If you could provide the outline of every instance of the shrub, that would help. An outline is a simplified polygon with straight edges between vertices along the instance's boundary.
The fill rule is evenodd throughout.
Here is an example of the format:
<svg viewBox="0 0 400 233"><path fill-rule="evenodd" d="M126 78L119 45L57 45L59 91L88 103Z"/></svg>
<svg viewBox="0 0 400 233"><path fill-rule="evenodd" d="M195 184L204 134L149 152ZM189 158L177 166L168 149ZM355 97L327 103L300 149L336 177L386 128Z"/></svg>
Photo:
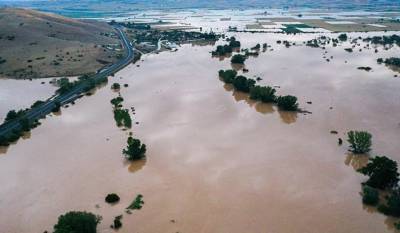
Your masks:
<svg viewBox="0 0 400 233"><path fill-rule="evenodd" d="M397 165L396 161L394 161L384 156L377 156L373 158L370 158L368 164L364 167L358 170L358 172L370 177L365 183L367 185L374 188L383 189L396 187L399 180L399 174L397 170Z"/></svg>
<svg viewBox="0 0 400 233"><path fill-rule="evenodd" d="M220 45L218 46L217 46L216 50L212 52L212 55L215 56L224 56L224 55L232 53L232 51L233 51L231 46L227 45Z"/></svg>
<svg viewBox="0 0 400 233"><path fill-rule="evenodd" d="M250 98L255 100L259 100L263 102L268 103L275 102L276 98L275 94L276 90L274 88L267 86L266 87L260 86L254 86L250 91Z"/></svg>
<svg viewBox="0 0 400 233"><path fill-rule="evenodd" d="M117 194L113 193L109 194L108 194L105 199L106 202L109 203L115 203L119 201L120 199L120 198Z"/></svg>
<svg viewBox="0 0 400 233"><path fill-rule="evenodd" d="M361 154L369 152L372 144L371 140L372 136L371 134L365 131L349 131L348 134L348 138L347 140L350 144L350 151L356 154Z"/></svg>
<svg viewBox="0 0 400 233"><path fill-rule="evenodd" d="M58 218L58 222L54 227L54 233L90 233L96 233L96 228L101 219L102 218L91 213L85 212L72 211L62 215Z"/></svg>
<svg viewBox="0 0 400 233"><path fill-rule="evenodd" d="M363 185L362 196L363 196L362 199L363 203L367 205L372 205L374 206L378 204L379 202L379 191L376 189L372 187L365 185L364 187Z"/></svg>
<svg viewBox="0 0 400 233"><path fill-rule="evenodd" d="M114 98L110 101L112 105L114 105L115 108L119 107L121 103L122 103L124 99L123 98L119 96L119 97Z"/></svg>
<svg viewBox="0 0 400 233"><path fill-rule="evenodd" d="M387 65L399 67L400 65L400 58L390 57L392 58L385 59L384 63Z"/></svg>
<svg viewBox="0 0 400 233"><path fill-rule="evenodd" d="M282 110L289 111L297 111L298 109L297 97L289 95L285 96L279 96L277 99L277 103L278 107L282 109Z"/></svg>
<svg viewBox="0 0 400 233"><path fill-rule="evenodd" d="M388 215L396 217L400 217L400 191L398 190L394 190L390 195L387 200L387 204L385 205L381 205L378 207L378 211L386 215Z"/></svg>
<svg viewBox="0 0 400 233"><path fill-rule="evenodd" d="M348 37L347 38L347 34L340 34L338 37L339 40L342 41L347 41Z"/></svg>
<svg viewBox="0 0 400 233"><path fill-rule="evenodd" d="M59 112L61 107L61 106L60 102L55 102L55 103L52 110L50 111L55 112Z"/></svg>
<svg viewBox="0 0 400 233"><path fill-rule="evenodd" d="M120 89L120 84L118 83L114 83L111 85L111 89L116 90Z"/></svg>
<svg viewBox="0 0 400 233"><path fill-rule="evenodd" d="M127 145L128 144L126 149L123 149L123 153L128 160L139 160L145 157L146 147L146 145L145 144L141 144L141 141L138 139L134 139L134 138L130 136L127 141Z"/></svg>
<svg viewBox="0 0 400 233"><path fill-rule="evenodd" d="M219 73L219 75L225 83L232 84L237 74L238 73L234 70L229 70L223 71L225 70L220 70Z"/></svg>
<svg viewBox="0 0 400 233"><path fill-rule="evenodd" d="M132 120L129 114L129 110L127 109L123 109L115 108L114 111L114 118L118 127L119 127L123 126L127 128L131 128L132 124Z"/></svg>
<svg viewBox="0 0 400 233"><path fill-rule="evenodd" d="M240 54L236 54L232 57L231 62L231 63L238 64L244 64L245 60L246 60L246 56Z"/></svg>
<svg viewBox="0 0 400 233"><path fill-rule="evenodd" d="M127 208L128 210L141 209L144 203L143 199L142 201L143 195L139 194L135 199Z"/></svg>
<svg viewBox="0 0 400 233"><path fill-rule="evenodd" d="M233 81L233 85L238 91L242 91L247 93L251 91L249 90L255 85L256 81L252 79L247 79L246 77L242 76L237 76Z"/></svg>
<svg viewBox="0 0 400 233"><path fill-rule="evenodd" d="M120 216L117 216L114 218L113 225L111 225L111 228L116 229L118 229L122 227L122 223L121 220L123 216L122 215L118 215Z"/></svg>

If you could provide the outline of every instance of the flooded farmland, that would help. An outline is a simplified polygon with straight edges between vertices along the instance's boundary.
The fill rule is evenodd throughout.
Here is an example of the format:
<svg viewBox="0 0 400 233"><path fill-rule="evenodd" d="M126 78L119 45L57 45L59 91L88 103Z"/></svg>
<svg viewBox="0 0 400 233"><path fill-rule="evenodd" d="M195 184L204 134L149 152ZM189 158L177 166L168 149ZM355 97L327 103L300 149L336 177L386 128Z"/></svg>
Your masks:
<svg viewBox="0 0 400 233"><path fill-rule="evenodd" d="M272 46L267 51L246 60L247 77L262 77L261 84L276 86L278 94L293 94L299 98L300 107L310 114L279 111L276 106L255 102L218 79L218 69L232 69L230 59L212 58L210 53L215 47L184 45L174 52L144 55L143 60L131 65L109 78L108 85L97 90L94 95L80 99L75 105L62 109L61 113L42 120L42 125L32 131L29 140L20 140L0 156L0 225L3 232L24 233L51 231L59 215L72 210L90 211L103 217L98 232L114 232L110 225L115 216L123 214L123 226L118 232L154 233L159 232L218 232L222 233L265 232L295 233L348 232L372 233L379 232L395 232L393 220L362 204L360 183L367 179L354 170L367 163L367 157L349 154L347 142L338 147L337 138L346 138L345 133L353 129L367 130L373 134L372 154L386 155L400 162L400 107L400 80L394 71L376 63L377 58L399 55L399 47L384 50L364 49L362 44L352 54L343 50L351 45L347 42L337 47L327 46L326 50L304 46L302 42L315 38L317 34L298 35L233 33L245 49L263 42ZM148 146L145 160L129 163L121 155L129 133L116 127L110 100L119 95L109 87L115 82L129 85L120 89L126 108L134 107L132 133ZM125 215L125 209L138 194L143 194L145 203L142 209ZM110 205L104 202L104 196L115 191L122 199L118 204ZM287 40L297 44L287 48L276 40ZM373 33L348 33L353 38L369 36ZM356 68L367 65L373 69L370 73ZM17 106L17 100L11 99L10 106ZM331 130L338 131L337 135L330 134Z"/></svg>

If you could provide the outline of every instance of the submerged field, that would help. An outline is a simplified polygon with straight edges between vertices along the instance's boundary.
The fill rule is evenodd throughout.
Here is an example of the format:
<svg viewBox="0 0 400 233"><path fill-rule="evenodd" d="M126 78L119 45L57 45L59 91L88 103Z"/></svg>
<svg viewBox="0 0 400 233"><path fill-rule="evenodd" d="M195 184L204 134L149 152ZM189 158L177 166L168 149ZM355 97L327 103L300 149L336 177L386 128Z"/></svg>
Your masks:
<svg viewBox="0 0 400 233"><path fill-rule="evenodd" d="M21 139L14 145L0 151L0 216L1 231L23 233L51 231L59 215L72 210L85 210L104 216L97 232L114 232L109 226L116 215L123 214L123 226L118 232L212 232L231 233L254 232L310 233L331 232L357 232L361 233L394 232L394 219L380 214L373 208L363 205L360 196L361 184L366 178L354 171L367 163L368 157L348 154L348 144L338 145L338 137L345 139L345 133L352 129L367 130L373 134L372 155L386 155L400 162L400 107L400 79L396 72L376 62L376 58L396 56L399 52L398 46L375 53L374 48L366 49L362 43L351 53L344 51L352 45L346 41L336 47L328 46L324 49L307 47L302 43L320 34L269 34L229 33L242 42L242 48L250 48L259 43L266 43L271 46L257 57L249 57L245 63L247 77L262 77L260 84L275 86L279 94L293 94L299 98L300 107L310 114L280 111L275 106L250 100L246 94L235 91L232 86L224 84L218 77L218 69L231 69L230 58L212 58L210 53L216 46L182 45L177 51L146 55L137 64L128 66L109 79L108 85L99 89L91 96L82 98L74 105L42 121L42 125L31 132L29 139ZM125 147L128 133L115 126L110 100L119 94L110 87L115 81L121 84L120 92L126 108L134 108L132 133L147 145L147 159L130 163L124 160L121 151ZM145 203L143 208L128 215L123 211L138 194L143 194ZM110 205L104 202L104 196L115 192L122 198L118 204ZM384 34L378 33L348 33L351 38ZM7 98L7 106L26 105L15 99ZM276 40L295 42L294 46L287 48ZM368 72L356 68L367 65L373 69ZM39 96L44 91L38 88L31 94ZM327 33L333 38L339 35ZM2 84L0 91L6 90Z"/></svg>

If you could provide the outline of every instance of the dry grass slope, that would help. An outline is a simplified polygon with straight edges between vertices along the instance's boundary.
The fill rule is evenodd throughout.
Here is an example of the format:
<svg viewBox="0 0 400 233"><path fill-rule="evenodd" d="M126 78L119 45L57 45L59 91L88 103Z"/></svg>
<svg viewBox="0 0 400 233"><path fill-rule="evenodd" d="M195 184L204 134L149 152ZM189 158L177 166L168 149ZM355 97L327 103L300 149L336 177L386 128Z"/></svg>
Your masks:
<svg viewBox="0 0 400 233"><path fill-rule="evenodd" d="M106 23L95 21L82 21L68 18L53 14L44 13L32 10L11 8L0 8L0 77L23 78L32 78L62 76L73 76L96 71L105 65L115 61L117 52L112 49L107 49L108 45L119 44L119 41L115 35L113 29Z"/></svg>

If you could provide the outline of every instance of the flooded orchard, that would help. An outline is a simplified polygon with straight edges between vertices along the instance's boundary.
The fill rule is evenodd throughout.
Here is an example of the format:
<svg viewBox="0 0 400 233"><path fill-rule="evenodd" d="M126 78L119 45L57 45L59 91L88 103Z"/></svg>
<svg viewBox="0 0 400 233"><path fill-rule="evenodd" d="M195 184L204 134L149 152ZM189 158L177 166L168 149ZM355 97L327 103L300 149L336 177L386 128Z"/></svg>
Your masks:
<svg viewBox="0 0 400 233"><path fill-rule="evenodd" d="M311 233L330 232L394 232L393 220L362 204L360 183L367 179L354 170L367 162L367 157L348 154L348 145L338 146L338 137L346 139L345 132L354 129L367 130L373 134L373 154L386 155L400 161L400 107L400 81L390 69L375 62L378 57L388 57L399 52L398 47L376 53L372 49L348 53L343 50L348 44L336 47L312 48L302 45L303 41L314 38L316 34L291 36L280 34L255 34L235 33L245 49L260 43L268 43L272 49L246 60L247 77L262 77L260 83L277 87L277 94L292 94L298 96L301 108L313 113L308 114L279 111L275 106L255 102L218 79L218 70L231 68L230 59L212 58L210 53L215 47L184 45L176 52L146 55L143 60L122 70L109 79L108 85L97 90L94 95L80 99L75 105L62 109L61 115L47 117L38 128L32 130L30 140L20 140L0 156L0 209L2 232L25 233L51 231L59 215L72 210L85 210L103 216L98 232L113 232L110 226L114 217L123 213L123 227L118 231L147 233L162 232L210 232L232 233L251 232ZM134 108L132 133L147 145L146 160L131 163L125 162L121 151L126 145L128 131L120 130L115 124L110 100L119 95L109 87L115 82L129 85L120 89L125 108ZM145 203L142 209L133 211L131 215L125 213L125 209L138 194L142 194ZM118 204L110 205L103 201L107 193L116 193L122 198ZM286 47L275 42L280 39L296 42L297 46ZM370 66L372 71L357 70L358 66ZM334 57L328 62L322 56ZM333 130L338 131L337 135L329 133Z"/></svg>

